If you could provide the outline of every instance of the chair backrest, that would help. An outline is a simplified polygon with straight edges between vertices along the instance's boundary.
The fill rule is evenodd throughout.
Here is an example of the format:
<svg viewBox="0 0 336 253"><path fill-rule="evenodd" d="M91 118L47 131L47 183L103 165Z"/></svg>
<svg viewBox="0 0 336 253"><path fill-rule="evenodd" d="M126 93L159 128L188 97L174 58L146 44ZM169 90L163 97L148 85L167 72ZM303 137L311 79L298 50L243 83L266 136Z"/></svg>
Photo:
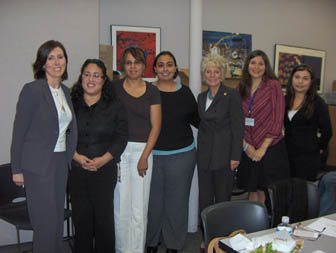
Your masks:
<svg viewBox="0 0 336 253"><path fill-rule="evenodd" d="M318 186L315 183L307 181L307 185L308 203L308 211L307 218L310 219L315 218L319 216L320 202L320 198Z"/></svg>
<svg viewBox="0 0 336 253"><path fill-rule="evenodd" d="M291 223L314 218L318 217L319 213L319 203L320 203L318 187L312 182L301 179L295 178L289 179L273 183L269 186L268 190L271 207L271 227L277 226L280 222L282 216L289 216Z"/></svg>
<svg viewBox="0 0 336 253"><path fill-rule="evenodd" d="M331 214L336 213L336 171L331 171L322 176L320 183L319 184L320 203L320 207L319 216L322 216Z"/></svg>
<svg viewBox="0 0 336 253"><path fill-rule="evenodd" d="M23 197L24 199L26 195L23 187L21 187L17 186L12 180L11 164L7 163L9 164L6 164L0 165L0 206L2 206L10 203L17 198Z"/></svg>
<svg viewBox="0 0 336 253"><path fill-rule="evenodd" d="M269 221L267 211L265 207L261 204L257 202L253 201L245 200L239 200L235 201L222 202L211 206L204 209L201 214L202 223L204 231L204 240L206 248L211 240L216 237L228 236L231 232L235 230L242 229L249 233L258 231L263 230L269 228Z"/></svg>

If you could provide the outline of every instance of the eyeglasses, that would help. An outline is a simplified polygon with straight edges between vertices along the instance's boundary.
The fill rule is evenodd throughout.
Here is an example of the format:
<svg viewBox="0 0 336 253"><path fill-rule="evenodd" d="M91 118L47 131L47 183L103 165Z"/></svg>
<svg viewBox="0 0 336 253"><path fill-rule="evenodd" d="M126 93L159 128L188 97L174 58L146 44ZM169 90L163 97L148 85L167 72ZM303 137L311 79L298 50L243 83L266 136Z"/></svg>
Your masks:
<svg viewBox="0 0 336 253"><path fill-rule="evenodd" d="M102 78L100 79L105 79L105 77L97 73L94 73L92 74L88 72L86 72L82 74L82 77L85 78L91 78L92 76L92 79L97 79Z"/></svg>
<svg viewBox="0 0 336 253"><path fill-rule="evenodd" d="M140 61L136 60L134 62L130 61L126 61L125 64L126 65L130 66L134 64L135 65L140 65L144 64Z"/></svg>

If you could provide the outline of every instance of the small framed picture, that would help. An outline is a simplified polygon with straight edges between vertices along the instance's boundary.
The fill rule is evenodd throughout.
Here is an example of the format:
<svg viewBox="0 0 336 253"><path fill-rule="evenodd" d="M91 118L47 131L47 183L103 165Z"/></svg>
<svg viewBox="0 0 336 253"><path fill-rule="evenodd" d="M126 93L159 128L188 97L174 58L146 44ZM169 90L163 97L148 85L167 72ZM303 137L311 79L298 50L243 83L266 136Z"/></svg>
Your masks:
<svg viewBox="0 0 336 253"><path fill-rule="evenodd" d="M120 58L124 50L129 47L139 47L144 50L146 57L146 67L144 73L144 80L149 81L155 80L155 74L153 70L153 63L156 56L160 51L160 33L161 29L157 27L126 26L120 25L111 25L111 43L113 46L113 70L120 70Z"/></svg>
<svg viewBox="0 0 336 253"><path fill-rule="evenodd" d="M324 76L325 62L325 58L326 52L322 50L318 50L314 49L300 47L277 44L275 46L275 58L274 69L275 73L278 77L283 89L285 89L287 85L291 73L294 67L301 64L306 64L311 65L314 71L315 75L315 80L318 92L321 93L323 90Z"/></svg>

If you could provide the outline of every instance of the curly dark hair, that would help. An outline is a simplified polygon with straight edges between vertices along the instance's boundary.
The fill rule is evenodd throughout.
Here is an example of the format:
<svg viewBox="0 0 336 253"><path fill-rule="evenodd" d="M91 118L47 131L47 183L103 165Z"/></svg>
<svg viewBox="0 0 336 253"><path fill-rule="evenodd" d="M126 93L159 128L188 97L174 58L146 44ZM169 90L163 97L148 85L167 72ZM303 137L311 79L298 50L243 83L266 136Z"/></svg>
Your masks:
<svg viewBox="0 0 336 253"><path fill-rule="evenodd" d="M74 106L76 108L78 107L83 99L83 94L84 92L82 86L82 75L85 69L89 64L93 64L97 65L98 68L100 68L103 74L104 82L102 90L102 99L108 102L108 101L112 101L115 97L116 96L115 91L108 76L107 77L107 72L105 64L100 60L98 59L87 59L84 63L81 68L81 72L76 83L72 86L70 95Z"/></svg>
<svg viewBox="0 0 336 253"><path fill-rule="evenodd" d="M310 65L305 64L301 64L301 65L296 66L292 71L289 79L287 84L285 102L286 100L286 111L290 110L293 106L294 101L295 97L295 92L293 86L292 81L294 74L298 71L303 71L305 70L309 72L311 80L311 84L305 95L305 98L302 105L304 112L306 118L310 118L312 115L314 111L314 104L317 98L317 93L315 75L313 69Z"/></svg>
<svg viewBox="0 0 336 253"><path fill-rule="evenodd" d="M68 78L67 67L68 61L68 57L65 49L62 43L58 41L53 40L49 40L42 44L39 48L36 55L36 59L32 66L33 67L34 77L36 79L45 78L46 76L44 66L46 63L48 56L52 50L58 47L62 49L64 56L66 60L66 67L64 72L62 76L62 81L67 79Z"/></svg>
<svg viewBox="0 0 336 253"><path fill-rule="evenodd" d="M252 79L250 74L249 73L248 68L251 60L256 57L260 55L263 59L265 64L265 72L263 78L263 79L268 80L278 80L271 67L270 62L266 54L261 50L254 50L248 54L247 58L246 58L242 72L242 77L239 83L239 90L241 97L243 100L247 97L251 90L252 84Z"/></svg>

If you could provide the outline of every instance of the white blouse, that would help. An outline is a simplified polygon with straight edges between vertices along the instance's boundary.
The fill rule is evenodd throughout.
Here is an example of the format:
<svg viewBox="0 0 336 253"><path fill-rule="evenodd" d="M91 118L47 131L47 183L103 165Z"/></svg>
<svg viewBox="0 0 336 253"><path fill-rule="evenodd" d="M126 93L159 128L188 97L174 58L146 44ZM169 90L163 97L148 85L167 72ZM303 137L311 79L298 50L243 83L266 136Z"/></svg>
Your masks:
<svg viewBox="0 0 336 253"><path fill-rule="evenodd" d="M57 89L53 88L50 85L49 87L51 91L58 114L59 130L59 134L54 150L54 152L62 152L66 151L66 132L70 123L72 120L72 113L68 104L66 100L65 95L61 87Z"/></svg>
<svg viewBox="0 0 336 253"><path fill-rule="evenodd" d="M292 121L292 119L294 116L298 111L299 110L290 110L289 109L288 114L289 121Z"/></svg>

